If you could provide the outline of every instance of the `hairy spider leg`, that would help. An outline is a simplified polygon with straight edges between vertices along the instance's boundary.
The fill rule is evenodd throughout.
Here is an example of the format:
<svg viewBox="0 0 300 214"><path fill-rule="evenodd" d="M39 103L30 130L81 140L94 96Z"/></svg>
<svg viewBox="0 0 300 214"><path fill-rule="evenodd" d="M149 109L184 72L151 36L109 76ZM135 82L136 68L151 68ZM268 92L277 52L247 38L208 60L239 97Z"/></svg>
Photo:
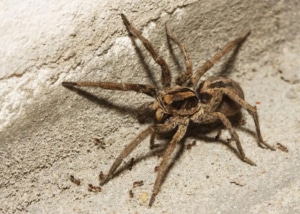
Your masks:
<svg viewBox="0 0 300 214"><path fill-rule="evenodd" d="M249 104L235 93L235 92L230 89L224 88L217 88L213 89L208 89L206 92L210 94L215 94L210 101L213 105L208 105L207 112L213 112L208 114L201 112L196 113L192 118L193 121L197 123L210 123L215 121L220 120L228 130L232 137L232 138L236 143L237 148L243 161L251 165L257 165L253 161L247 158L242 147L241 143L237 134L226 115L220 112L214 112L219 106L222 101L222 96L228 96L232 100L248 111L252 116L255 122L256 130L258 141L260 146L264 148L262 145L272 150L276 150L264 141L261 134L259 122L256 107L254 107Z"/></svg>
<svg viewBox="0 0 300 214"><path fill-rule="evenodd" d="M184 43L181 43L169 29L167 25L165 25L166 33L167 33L167 37L173 41L176 45L178 45L185 60L186 72L180 74L178 78L176 79L176 83L177 85L181 85L187 81L188 80L189 80L192 75L192 63L190 59L189 55L187 51Z"/></svg>
<svg viewBox="0 0 300 214"><path fill-rule="evenodd" d="M127 157L139 144L151 134L154 132L160 133L162 132L166 132L174 129L174 123L169 121L168 121L164 124L159 124L151 126L150 126L139 134L133 141L126 146L116 159L112 165L108 173L102 181L101 181L100 185L104 185L107 182L112 178L114 173L121 163L122 163L123 159Z"/></svg>
<svg viewBox="0 0 300 214"><path fill-rule="evenodd" d="M87 87L99 87L105 89L111 90L130 91L134 91L139 93L143 93L155 98L157 97L157 90L153 85L145 84L122 83L107 82L62 82L63 87L64 86L68 86Z"/></svg>
<svg viewBox="0 0 300 214"><path fill-rule="evenodd" d="M142 42L144 46L150 53L155 62L160 65L160 66L162 70L162 75L161 73L162 78L161 78L164 88L170 87L171 81L171 75L170 70L165 60L160 56L157 53L152 46L150 42L146 38L142 36L141 32L136 29L128 20L126 16L123 14L121 14L122 19L126 27L129 32L130 33L136 37Z"/></svg>
<svg viewBox="0 0 300 214"><path fill-rule="evenodd" d="M193 87L197 87L197 84L202 75L212 67L218 61L226 54L230 51L240 43L245 40L250 33L250 31L246 31L248 32L244 33L239 37L232 41L228 43L218 52L210 59L205 62L193 75L191 81L191 83L195 86Z"/></svg>
<svg viewBox="0 0 300 214"><path fill-rule="evenodd" d="M133 91L146 94L157 99L155 101L142 106L143 109L147 109L151 111L156 111L156 119L158 123L163 122L163 124L157 124L150 126L144 130L124 148L113 163L107 174L101 181L100 185L103 185L113 178L115 172L121 164L124 159L143 141L150 135L150 148L155 146L154 139L157 133L162 133L177 129L170 142L166 147L161 161L153 188L152 195L149 202L149 206L152 206L159 191L167 170L171 156L175 149L177 144L184 136L187 130L190 119L191 121L201 124L209 123L220 120L228 130L233 140L235 140L237 148L242 160L247 163L252 165L256 165L253 161L246 157L238 135L226 115L220 112L215 112L220 105L222 101L223 96L227 96L242 107L246 109L253 117L260 146L275 150L271 146L264 142L261 135L257 111L255 105L254 107L238 96L237 92L224 88L213 88L206 90L213 93L211 104L199 109L191 115L183 116L176 116L176 114L171 114L165 121L160 114L165 110L159 107L158 95L159 95L158 89L154 85L144 84L121 83L107 82L63 82L63 86L94 87L99 87L104 89L126 91ZM196 88L199 80L204 73L208 70L227 53L235 47L249 35L250 31L246 32L236 39L228 43L210 59L207 61L193 74L192 69L192 63L187 52L185 45L178 40L169 30L166 25L167 37L179 46L185 60L186 71L180 75L176 81L177 85L191 84ZM162 68L161 77L163 88L167 91L171 84L171 74L168 66L163 58L159 56L150 43L128 20L124 14L120 14L129 33L134 37L138 38L149 52L154 60Z"/></svg>
<svg viewBox="0 0 300 214"><path fill-rule="evenodd" d="M214 120L220 120L224 125L227 129L232 137L236 143L236 145L242 160L247 163L253 166L256 166L255 162L254 162L246 156L246 155L242 147L239 137L236 132L228 118L223 114L219 112L215 112L211 114L211 115Z"/></svg>
<svg viewBox="0 0 300 214"><path fill-rule="evenodd" d="M187 124L180 124L178 125L178 129L173 137L171 141L167 146L166 150L164 152L162 159L162 161L158 169L158 172L153 189L152 195L149 202L149 206L153 206L152 205L154 202L157 194L158 194L161 184L166 172L168 166L168 162L172 153L176 147L177 143L183 138L186 132L188 125L189 118L184 118L186 123Z"/></svg>
<svg viewBox="0 0 300 214"><path fill-rule="evenodd" d="M260 147L265 148L261 145L263 145L269 149L274 151L275 149L264 141L262 136L261 134L257 111L256 106L252 106L244 100L235 94L232 90L225 88L219 88L217 89L210 89L207 91L211 90L215 91L213 99L218 100L221 102L224 95L226 95L235 102L237 103L249 112L253 118L256 130L258 141ZM211 109L211 111L215 110L216 109ZM218 105L213 105L216 106Z"/></svg>
<svg viewBox="0 0 300 214"><path fill-rule="evenodd" d="M109 171L100 183L101 186L108 182L113 176L113 175L115 171L119 166L122 163L123 159L127 157L138 145L154 131L154 127L152 126L150 126L144 130L130 143L126 146L116 159L112 165Z"/></svg>
<svg viewBox="0 0 300 214"><path fill-rule="evenodd" d="M264 146L269 149L274 151L275 149L270 145L264 141L262 136L261 134L260 127L257 110L256 106L252 106L244 100L238 96L232 90L225 88L220 88L216 89L210 89L207 91L211 90L215 92L212 92L215 94L213 99L221 101L223 96L225 95L227 96L235 102L237 103L249 112L249 113L253 118L256 127L256 131L259 144L260 147L264 148ZM212 112L215 109L211 109ZM218 106L216 105L215 105L213 106Z"/></svg>

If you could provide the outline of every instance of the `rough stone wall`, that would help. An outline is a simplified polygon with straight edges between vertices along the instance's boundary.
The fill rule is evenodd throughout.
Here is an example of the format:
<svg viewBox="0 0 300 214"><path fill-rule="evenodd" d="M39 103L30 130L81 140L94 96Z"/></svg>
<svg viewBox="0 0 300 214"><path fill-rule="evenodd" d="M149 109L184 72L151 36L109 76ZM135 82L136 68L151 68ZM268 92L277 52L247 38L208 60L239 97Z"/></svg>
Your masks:
<svg viewBox="0 0 300 214"><path fill-rule="evenodd" d="M300 211L299 202L299 143L300 111L299 94L300 90L299 57L300 4L296 1L258 1L224 0L202 1L99 1L74 1L67 3L60 1L26 1L0 3L0 154L0 211L4 213L18 213L27 211L31 213L100 213L131 213L136 212L199 213L295 213ZM167 61L175 77L185 67L178 48L174 47L176 58L180 59L178 64L172 58L168 49L164 27L166 23L176 36L185 43L195 69L228 42L247 30L251 29L251 34L236 54L224 57L207 75L223 75L231 77L241 83L249 103L258 105L263 135L270 144L282 143L291 150L288 154L278 149L274 152L257 148L252 119L244 112L247 124L238 129L246 154L259 165L253 168L242 162L233 150L222 144L229 136L225 130L221 136L221 142L197 136L186 138L185 145L196 139L197 146L183 152L169 172L153 207L149 210L147 206L155 178L154 167L159 164L159 159L149 155L148 140L130 156L141 158L131 171L126 170L105 186L100 194L93 194L87 191L87 185L91 183L97 185L99 170L106 172L119 152L148 124L140 124L136 117L138 109L144 102L151 101L149 97L131 92L115 92L88 88L85 93L76 93L61 86L61 82L67 80L97 80L122 82L151 83L149 70L154 77L154 83L159 85L160 69L138 41L136 49L133 45L120 18L119 13L124 13L153 44L155 48ZM142 179L145 185L134 190L135 198L130 198L128 194L133 182ZM79 187L69 181L70 174L83 180ZM94 145L93 138L98 138L105 148Z"/></svg>

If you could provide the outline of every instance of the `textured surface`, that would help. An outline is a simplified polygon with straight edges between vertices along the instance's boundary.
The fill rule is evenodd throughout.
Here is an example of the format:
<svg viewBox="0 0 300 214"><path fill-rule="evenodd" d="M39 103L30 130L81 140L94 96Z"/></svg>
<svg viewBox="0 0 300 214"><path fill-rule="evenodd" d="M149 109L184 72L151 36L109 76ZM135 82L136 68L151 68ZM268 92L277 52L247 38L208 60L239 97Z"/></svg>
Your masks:
<svg viewBox="0 0 300 214"><path fill-rule="evenodd" d="M151 2L147 3L110 1L106 3L99 1L73 1L69 3L25 0L0 3L0 145L0 212L7 213L19 212L40 213L143 213L248 213L300 213L300 183L299 179L300 163L299 143L300 135L300 72L299 57L300 53L299 20L300 5L295 1L221 1L177 1L176 5L167 1ZM229 76L240 82L250 103L258 106L263 135L270 144L275 145L279 142L288 147L289 153L278 150L273 152L259 148L254 137L254 123L245 111L243 115L248 122L238 130L246 154L259 165L252 167L242 162L228 146L200 135L186 138L185 145L196 139L196 146L189 150L184 150L171 169L152 208L147 207L155 177L154 167L159 164L160 159L149 154L148 140L134 151L131 157L139 157L140 161L130 171L125 170L103 187L101 193L95 194L87 191L87 184L98 185L98 172L107 170L124 146L148 124L139 124L135 115L139 106L151 99L131 92L114 92L97 89L87 89L93 96L82 96L61 86L63 80L96 80L151 83L146 71L151 69L158 83L160 69L150 58L138 41L142 55L146 56L144 65L137 55L119 16L120 11L124 13L153 44L170 65L175 76L182 67L176 65L167 48L164 26L166 22L179 39L185 43L196 68L227 42L250 28L253 32L234 57L227 56L207 74ZM133 189L134 197L130 198L128 192L132 187L132 182L143 179L145 185ZM68 180L71 174L82 180L82 186L76 186ZM105 144L105 149L99 148L92 143L95 137ZM229 134L223 130L221 139L226 140ZM182 66L181 56L175 47L175 52ZM216 136L214 131L210 136Z"/></svg>

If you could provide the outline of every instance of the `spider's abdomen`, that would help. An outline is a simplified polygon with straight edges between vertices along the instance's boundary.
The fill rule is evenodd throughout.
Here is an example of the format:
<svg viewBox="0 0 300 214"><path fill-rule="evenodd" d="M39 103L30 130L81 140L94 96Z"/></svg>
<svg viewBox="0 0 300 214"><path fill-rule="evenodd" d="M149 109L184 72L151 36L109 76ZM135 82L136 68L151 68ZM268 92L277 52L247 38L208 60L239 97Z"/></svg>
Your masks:
<svg viewBox="0 0 300 214"><path fill-rule="evenodd" d="M236 114L240 111L241 107L240 105L225 95L220 97L218 95L218 94L220 90L218 90L223 88L231 91L241 98L244 99L244 94L242 89L238 83L231 79L223 77L219 77L215 78L212 78L205 81L200 84L198 90L198 97L201 103L206 104L210 102L210 101L215 102L217 106L215 106L215 111L218 112L222 113L227 116L232 116ZM213 96L215 99L215 101L212 101ZM218 100L218 97L221 99L223 100ZM214 105L213 103L210 105Z"/></svg>

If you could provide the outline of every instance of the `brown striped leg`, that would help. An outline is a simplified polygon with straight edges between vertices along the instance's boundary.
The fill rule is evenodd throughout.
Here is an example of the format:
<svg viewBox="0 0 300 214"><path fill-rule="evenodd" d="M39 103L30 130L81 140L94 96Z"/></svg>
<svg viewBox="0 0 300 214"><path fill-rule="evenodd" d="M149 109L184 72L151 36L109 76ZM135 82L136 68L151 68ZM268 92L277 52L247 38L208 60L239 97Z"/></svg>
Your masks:
<svg viewBox="0 0 300 214"><path fill-rule="evenodd" d="M186 124L182 124L178 126L178 130L177 131L173 137L171 141L167 146L166 150L165 150L162 159L163 157L163 159L158 169L158 173L156 178L153 190L152 195L149 202L149 206L152 206L158 193L163 179L165 175L168 165L169 160L172 153L176 147L177 143L183 138L186 132L188 125L188 121Z"/></svg>
<svg viewBox="0 0 300 214"><path fill-rule="evenodd" d="M241 144L241 143L237 134L235 130L232 126L230 122L227 117L223 114L218 112L215 112L210 115L216 119L214 120L219 120L222 122L229 132L232 138L236 143L237 148L240 154L242 160L247 163L251 165L256 166L256 164L251 160L247 157L246 156Z"/></svg>
<svg viewBox="0 0 300 214"><path fill-rule="evenodd" d="M64 86L68 86L87 87L99 87L105 89L111 90L130 91L134 91L139 93L143 93L153 97L156 97L158 92L157 92L156 88L152 85L144 84L121 83L107 82L62 82L63 87Z"/></svg>
<svg viewBox="0 0 300 214"><path fill-rule="evenodd" d="M235 93L231 90L226 88L218 88L220 89L215 89L216 91L215 96L223 97L225 95L237 103L249 112L253 118L255 124L257 136L258 138L259 146L263 148L267 148L274 151L275 149L270 145L264 141L262 136L261 133L258 115L256 107L251 105L241 98Z"/></svg>
<svg viewBox="0 0 300 214"><path fill-rule="evenodd" d="M152 46L149 40L142 36L141 32L139 31L132 25L124 14L121 14L121 16L126 27L129 32L133 35L140 39L144 46L150 53L155 62L161 66L162 70L162 78L161 78L164 88L170 87L171 79L171 74L168 66L164 59L160 56L157 53Z"/></svg>
<svg viewBox="0 0 300 214"><path fill-rule="evenodd" d="M194 74L191 81L194 86L197 86L197 84L202 75L212 67L218 61L226 54L233 49L237 45L244 40L245 40L250 33L250 31L247 31L247 32L241 35L241 36L234 40L228 43L217 53L210 59L203 64Z"/></svg>
<svg viewBox="0 0 300 214"><path fill-rule="evenodd" d="M119 167L123 160L125 158L143 141L146 137L154 131L154 130L153 126L149 126L149 127L140 133L131 143L127 145L123 151L121 152L112 165L109 171L103 179L101 180L100 185L102 186L112 178L114 173L118 167Z"/></svg>
<svg viewBox="0 0 300 214"><path fill-rule="evenodd" d="M189 57L188 53L184 44L180 42L179 41L172 33L168 28L166 24L166 30L168 38L169 38L177 45L178 45L183 55L185 60L186 72L183 73L179 75L180 76L176 79L176 83L177 85L181 85L184 83L188 80L189 80L192 75L192 63Z"/></svg>

